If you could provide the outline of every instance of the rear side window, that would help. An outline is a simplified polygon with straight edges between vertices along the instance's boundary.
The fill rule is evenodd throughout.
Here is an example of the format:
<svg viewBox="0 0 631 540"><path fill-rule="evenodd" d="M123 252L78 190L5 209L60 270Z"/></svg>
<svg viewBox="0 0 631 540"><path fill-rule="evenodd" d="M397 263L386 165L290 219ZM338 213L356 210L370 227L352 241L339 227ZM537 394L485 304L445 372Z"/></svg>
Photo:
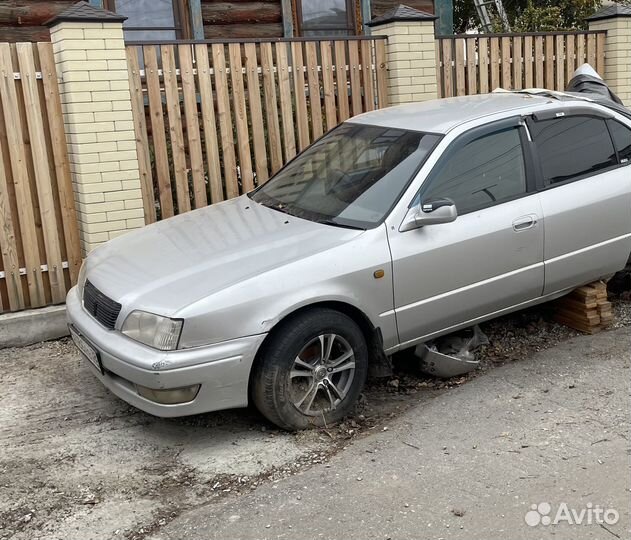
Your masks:
<svg viewBox="0 0 631 540"><path fill-rule="evenodd" d="M614 143L621 164L625 164L631 162L631 129L617 121L613 120L609 120L608 123Z"/></svg>
<svg viewBox="0 0 631 540"><path fill-rule="evenodd" d="M598 118L578 116L572 116L563 118L533 122L529 125L536 146L546 185L552 185L592 174L618 164L611 137L604 120Z"/></svg>

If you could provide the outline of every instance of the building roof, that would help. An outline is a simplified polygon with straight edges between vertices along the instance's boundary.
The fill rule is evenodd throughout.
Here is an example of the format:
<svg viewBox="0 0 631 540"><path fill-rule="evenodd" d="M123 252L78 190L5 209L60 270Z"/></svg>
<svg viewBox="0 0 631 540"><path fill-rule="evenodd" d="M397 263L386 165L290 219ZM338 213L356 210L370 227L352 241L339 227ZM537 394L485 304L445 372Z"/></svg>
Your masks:
<svg viewBox="0 0 631 540"><path fill-rule="evenodd" d="M447 133L458 125L496 114L530 108L539 105L554 104L554 100L544 97L508 92L458 97L401 105L365 113L350 120L354 122L410 130L440 133Z"/></svg>
<svg viewBox="0 0 631 540"><path fill-rule="evenodd" d="M376 26L398 21L406 22L421 21L433 21L439 18L435 15L400 4L382 15L373 19L367 23L367 26Z"/></svg>
<svg viewBox="0 0 631 540"><path fill-rule="evenodd" d="M80 1L66 9L44 23L48 27L61 22L123 22L128 18L121 15L92 5L84 1Z"/></svg>
<svg viewBox="0 0 631 540"><path fill-rule="evenodd" d="M598 11L593 15L587 18L587 21L593 21L606 19L618 17L631 17L631 6L625 6L617 3L610 5L604 7Z"/></svg>

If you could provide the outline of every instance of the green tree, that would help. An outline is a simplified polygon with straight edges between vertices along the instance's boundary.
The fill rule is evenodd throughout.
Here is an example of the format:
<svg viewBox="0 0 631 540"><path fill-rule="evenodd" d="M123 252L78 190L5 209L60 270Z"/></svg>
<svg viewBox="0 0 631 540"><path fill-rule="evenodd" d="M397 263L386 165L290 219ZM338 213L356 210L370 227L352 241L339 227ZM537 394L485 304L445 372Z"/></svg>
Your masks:
<svg viewBox="0 0 631 540"><path fill-rule="evenodd" d="M587 25L584 19L596 11L602 4L602 0L504 0L504 5L512 30L520 32L584 29ZM454 0L454 19L456 34L480 27L473 0ZM631 3L631 0L623 0L627 3ZM502 27L498 24L498 30Z"/></svg>

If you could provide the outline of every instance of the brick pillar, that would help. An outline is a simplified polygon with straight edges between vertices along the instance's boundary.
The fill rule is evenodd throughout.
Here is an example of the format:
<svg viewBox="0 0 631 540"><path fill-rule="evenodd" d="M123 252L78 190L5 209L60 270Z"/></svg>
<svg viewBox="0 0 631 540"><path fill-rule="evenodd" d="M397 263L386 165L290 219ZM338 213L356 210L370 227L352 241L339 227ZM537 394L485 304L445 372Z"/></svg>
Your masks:
<svg viewBox="0 0 631 540"><path fill-rule="evenodd" d="M372 28L371 35L388 35L386 54L388 72L389 103L393 105L430 100L438 98L438 86L436 56L435 21L437 17L431 14L400 5L368 23Z"/></svg>
<svg viewBox="0 0 631 540"><path fill-rule="evenodd" d="M605 50L605 69L604 78L614 93L618 95L627 107L631 107L631 8L617 4L605 7L588 19L590 30L607 30Z"/></svg>
<svg viewBox="0 0 631 540"><path fill-rule="evenodd" d="M126 18L80 1L48 22L59 79L66 137L78 218L82 249L85 254L98 245L125 232L144 226L140 179L131 106L131 99L122 24Z"/></svg>

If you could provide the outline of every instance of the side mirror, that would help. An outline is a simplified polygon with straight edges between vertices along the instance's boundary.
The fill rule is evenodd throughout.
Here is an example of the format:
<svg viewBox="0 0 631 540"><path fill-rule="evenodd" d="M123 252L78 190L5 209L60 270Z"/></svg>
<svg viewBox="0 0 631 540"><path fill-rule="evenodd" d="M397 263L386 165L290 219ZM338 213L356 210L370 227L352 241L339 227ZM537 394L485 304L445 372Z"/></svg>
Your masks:
<svg viewBox="0 0 631 540"><path fill-rule="evenodd" d="M412 230L428 225L432 225L452 222L456 220L458 214L454 201L448 198L441 198L426 201L409 209L407 214L400 229L401 232Z"/></svg>

